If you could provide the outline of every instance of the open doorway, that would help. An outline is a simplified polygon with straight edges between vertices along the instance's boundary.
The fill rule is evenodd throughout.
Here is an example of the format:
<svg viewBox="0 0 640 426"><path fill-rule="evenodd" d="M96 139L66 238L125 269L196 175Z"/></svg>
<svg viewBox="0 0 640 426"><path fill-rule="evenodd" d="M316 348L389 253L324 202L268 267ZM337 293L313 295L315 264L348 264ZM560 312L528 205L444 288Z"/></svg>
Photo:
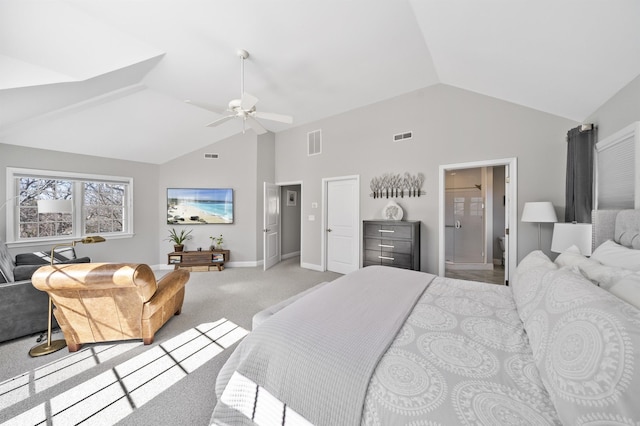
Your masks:
<svg viewBox="0 0 640 426"><path fill-rule="evenodd" d="M515 229L510 229L509 223L517 224L516 175L516 158L511 159L444 165L440 167L440 240L439 275L448 277L508 285L510 270L515 270L515 262L517 257Z"/></svg>
<svg viewBox="0 0 640 426"><path fill-rule="evenodd" d="M281 185L281 245L282 261L293 257L300 256L301 248L301 197L301 184L293 184L289 185Z"/></svg>
<svg viewBox="0 0 640 426"><path fill-rule="evenodd" d="M264 218L263 241L263 266L266 270L283 260L295 257L301 258L301 242L303 237L301 216L302 212L302 182L292 182L272 184L264 182L264 207L263 214Z"/></svg>

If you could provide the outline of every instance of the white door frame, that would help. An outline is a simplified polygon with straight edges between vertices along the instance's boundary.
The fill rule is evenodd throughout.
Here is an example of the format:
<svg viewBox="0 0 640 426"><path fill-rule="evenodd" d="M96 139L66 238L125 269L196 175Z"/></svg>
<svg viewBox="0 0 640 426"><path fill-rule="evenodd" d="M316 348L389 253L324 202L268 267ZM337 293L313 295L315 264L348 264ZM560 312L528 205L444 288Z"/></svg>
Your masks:
<svg viewBox="0 0 640 426"><path fill-rule="evenodd" d="M304 236L304 230L305 230L303 217L304 207L304 188L303 181L290 181L286 182L276 182L275 184L281 188L285 186L300 185L300 196L297 203L300 203L300 213L301 217L300 224L301 229L300 232L300 264L302 267L303 252L304 244L303 246ZM281 225L280 234L280 239L282 235L282 223ZM284 200L281 197L281 206Z"/></svg>
<svg viewBox="0 0 640 426"><path fill-rule="evenodd" d="M509 174L505 177L509 182L506 193L507 212L507 217L505 217L505 228L509 229L508 236L505 241L507 246L508 277L504 277L510 282L516 268L517 262L517 235L518 213L517 209L518 205L517 198L517 157L501 159L442 165L439 166L439 227L438 231L439 239L439 263L438 272L439 276L445 276L445 172L452 170L484 167L505 166L509 166Z"/></svg>
<svg viewBox="0 0 640 426"><path fill-rule="evenodd" d="M344 176L328 178L322 178L322 203L321 240L321 271L327 271L327 226L328 214L327 195L328 183L333 181L348 180L356 179L356 186L358 194L358 201L356 205L356 216L355 220L356 224L356 236L358 243L353 246L359 251L356 255L359 268L362 264L360 245L361 238L359 222L360 223L360 175L350 175L348 176Z"/></svg>

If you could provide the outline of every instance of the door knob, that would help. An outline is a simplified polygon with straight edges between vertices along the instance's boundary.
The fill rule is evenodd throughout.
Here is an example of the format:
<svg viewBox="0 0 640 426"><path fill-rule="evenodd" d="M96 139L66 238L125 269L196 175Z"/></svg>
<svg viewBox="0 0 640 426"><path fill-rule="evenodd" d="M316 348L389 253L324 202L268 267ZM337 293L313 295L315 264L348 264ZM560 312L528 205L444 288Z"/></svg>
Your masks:
<svg viewBox="0 0 640 426"><path fill-rule="evenodd" d="M332 232L332 229L328 228L327 231L328 232Z"/></svg>
<svg viewBox="0 0 640 426"><path fill-rule="evenodd" d="M267 228L262 230L264 231L262 232L266 232L265 233L271 230Z"/></svg>

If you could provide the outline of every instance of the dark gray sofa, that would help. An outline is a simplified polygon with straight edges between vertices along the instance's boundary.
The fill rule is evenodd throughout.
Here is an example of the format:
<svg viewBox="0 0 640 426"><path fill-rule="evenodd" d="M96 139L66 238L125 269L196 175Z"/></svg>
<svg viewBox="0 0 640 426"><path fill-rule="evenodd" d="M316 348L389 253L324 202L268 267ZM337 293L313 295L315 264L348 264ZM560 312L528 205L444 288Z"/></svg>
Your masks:
<svg viewBox="0 0 640 426"><path fill-rule="evenodd" d="M30 281L32 274L43 265L49 264L46 260L40 259L38 264L17 264L10 255L4 242L0 241L0 342L45 331L48 326L48 298L47 294L36 289ZM78 263L91 262L88 257L64 260L59 263ZM26 259L30 262L38 262L38 260L33 260L33 256L23 256L22 260ZM53 318L54 326L58 326Z"/></svg>

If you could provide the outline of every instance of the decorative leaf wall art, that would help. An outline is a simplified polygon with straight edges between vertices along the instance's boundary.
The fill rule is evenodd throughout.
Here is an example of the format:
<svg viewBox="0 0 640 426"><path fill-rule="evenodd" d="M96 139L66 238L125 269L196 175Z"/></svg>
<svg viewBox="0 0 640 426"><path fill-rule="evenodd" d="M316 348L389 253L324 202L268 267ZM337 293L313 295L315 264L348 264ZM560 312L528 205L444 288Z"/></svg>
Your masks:
<svg viewBox="0 0 640 426"><path fill-rule="evenodd" d="M424 174L420 173L413 175L405 171L404 176L400 174L386 173L380 176L372 178L370 182L370 188L372 192L370 195L374 198L379 198L416 197L427 194L421 189L425 179Z"/></svg>

